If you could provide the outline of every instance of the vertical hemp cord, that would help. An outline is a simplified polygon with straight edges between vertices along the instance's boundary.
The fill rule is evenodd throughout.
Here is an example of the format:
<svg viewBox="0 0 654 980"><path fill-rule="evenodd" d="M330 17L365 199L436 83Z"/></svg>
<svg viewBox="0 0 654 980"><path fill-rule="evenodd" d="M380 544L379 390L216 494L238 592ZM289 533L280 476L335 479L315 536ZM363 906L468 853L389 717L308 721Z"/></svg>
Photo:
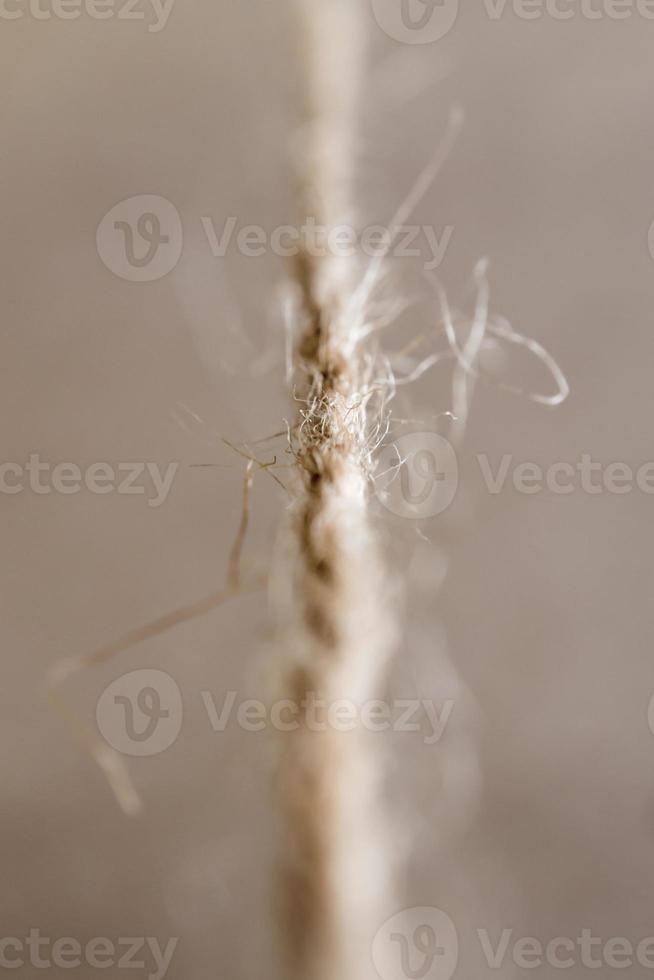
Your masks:
<svg viewBox="0 0 654 980"><path fill-rule="evenodd" d="M378 768L370 734L354 721L350 731L336 730L315 709L318 704L335 707L340 700L359 706L377 696L392 639L382 560L369 517L372 431L379 397L373 378L374 358L365 348L363 316L354 301L359 269L357 260L304 248L296 262L293 319L293 394L299 409L292 439L300 480L292 515L292 625L285 638L282 686L298 712L299 725L283 737L278 782L283 836L281 894L285 948L284 980L368 980L371 974L370 941L379 923L388 874L377 796ZM366 24L361 0L293 0L303 62L304 123L299 146L299 210L326 230L353 220L352 187L358 102L363 75Z"/></svg>

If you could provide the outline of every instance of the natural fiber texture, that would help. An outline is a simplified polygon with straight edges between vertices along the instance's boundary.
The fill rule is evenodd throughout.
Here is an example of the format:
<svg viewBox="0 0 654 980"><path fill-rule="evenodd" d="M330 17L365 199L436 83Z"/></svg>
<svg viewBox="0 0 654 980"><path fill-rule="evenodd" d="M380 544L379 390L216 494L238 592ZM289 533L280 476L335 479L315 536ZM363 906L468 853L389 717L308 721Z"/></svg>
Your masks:
<svg viewBox="0 0 654 980"><path fill-rule="evenodd" d="M310 724L311 704L335 705L342 698L358 706L376 696L390 641L381 559L368 514L371 451L379 414L371 403L380 396L371 376L373 360L361 344L366 331L352 303L357 273L356 260L303 253L297 264L294 310L294 395L300 406L293 442L301 483L293 513L292 626L286 638L282 683L287 697L299 706L300 728L285 736L280 764L279 789L284 837L282 891L286 945L285 980L365 980L371 975L370 942L376 928L388 870L375 802L377 769L370 735L357 726L348 733ZM306 78L306 112L300 194L303 213L330 228L351 218L351 191L357 99L363 57L361 0L297 0Z"/></svg>

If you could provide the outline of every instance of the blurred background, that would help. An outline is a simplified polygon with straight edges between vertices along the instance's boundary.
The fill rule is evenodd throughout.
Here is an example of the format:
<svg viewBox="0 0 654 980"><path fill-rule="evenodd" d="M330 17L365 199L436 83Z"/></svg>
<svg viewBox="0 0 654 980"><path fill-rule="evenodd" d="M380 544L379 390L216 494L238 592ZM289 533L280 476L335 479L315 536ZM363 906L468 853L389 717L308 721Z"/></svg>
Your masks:
<svg viewBox="0 0 654 980"><path fill-rule="evenodd" d="M139 820L123 816L98 768L45 700L46 672L64 657L86 655L134 627L220 588L240 513L244 462L219 439L254 441L278 433L293 413L285 381L281 286L289 261L269 250L246 256L233 240L221 257L212 246L230 218L271 231L294 220L292 160L299 96L289 4L267 0L176 0L169 9L144 2L119 17L123 2L66 20L44 2L42 7L7 3L0 18L1 86L2 462L24 466L31 453L50 464L178 464L170 491L156 507L145 470L142 494L3 492L0 577L4 666L0 700L2 935L24 938L32 928L51 938L179 937L168 978L274 976L273 738L230 723L215 732L208 717L206 691L220 709L227 694L264 700L274 645L265 595L249 594L68 681L64 696L82 721L96 731L96 705L106 687L133 670L165 671L179 691L184 714L166 749L126 761L145 807ZM402 579L404 633L388 682L389 697L454 702L442 739L429 746L419 734L380 736L399 878L394 907L435 906L452 917L460 944L456 978L526 975L510 953L518 937L624 937L635 945L654 931L650 900L654 850L654 739L647 718L654 685L650 646L653 498L642 491L520 494L511 481L491 495L481 479L477 456L532 463L623 462L635 469L654 458L650 432L654 266L647 239L654 216L654 138L651 124L654 24L635 6L620 20L598 2L594 20L576 3L571 19L525 19L511 3L494 19L491 4L463 4L448 33L434 41L394 36L397 17L379 2L366 4L369 53L359 135L359 226L387 222L442 137L453 105L463 106L466 123L449 159L412 220L450 238L436 273L455 308L474 311L474 264L488 257L492 309L549 349L570 380L571 398L554 410L490 384L479 385L459 461L459 493L446 513L416 523L376 505L376 520ZM424 255L392 259L385 293L415 300L382 337L387 349L400 351L421 335L424 353L445 348L436 293L424 275ZM452 366L444 363L401 394L393 434L429 429L448 435ZM255 479L247 570L269 569L287 499L263 472ZM546 394L556 389L542 364L507 347L497 370L512 384ZM161 269L124 261L129 237L145 195L173 206L142 226L135 252L163 245ZM477 930L487 930L495 948L505 928L514 932L500 967L489 966ZM256 447L261 459L288 462L283 439ZM593 975L611 977L616 970L604 956ZM651 975L635 957L625 976ZM545 962L537 976L558 976L561 970ZM575 953L574 976L588 971ZM28 962L20 976L43 975ZM124 975L116 963L103 976Z"/></svg>

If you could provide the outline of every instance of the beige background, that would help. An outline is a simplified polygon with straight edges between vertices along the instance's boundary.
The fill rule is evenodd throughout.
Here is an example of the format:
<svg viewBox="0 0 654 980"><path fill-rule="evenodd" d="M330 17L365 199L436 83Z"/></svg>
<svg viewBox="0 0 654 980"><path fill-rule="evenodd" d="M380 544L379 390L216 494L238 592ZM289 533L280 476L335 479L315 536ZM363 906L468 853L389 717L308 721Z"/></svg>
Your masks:
<svg viewBox="0 0 654 980"><path fill-rule="evenodd" d="M275 256L212 258L200 217L274 226L292 219L288 158L296 88L286 4L270 0L178 0L163 32L149 33L144 22L15 20L1 22L2 460L22 462L35 451L53 462L181 461L172 494L159 510L137 496L3 494L1 580L4 668L0 707L2 935L23 936L31 926L50 936L180 936L172 980L273 976L269 882L274 852L269 739L231 727L221 735L211 732L198 692L261 697L271 648L269 620L261 596L246 597L70 683L68 698L89 724L102 687L127 670L144 667L168 670L183 691L183 732L168 752L129 764L147 810L139 822L122 817L100 774L44 701L40 688L47 668L63 656L86 654L123 631L210 591L221 582L240 507L242 466L225 447L206 445L203 427L180 428L173 413L183 402L232 440L270 435L291 411L285 389L278 289L286 266ZM476 452L544 463L582 457L639 464L654 454L650 431L654 268L646 240L654 212L652 116L654 23L639 18L527 22L510 13L492 23L481 4L466 4L451 34L433 45L406 47L385 37L368 11L371 52L360 143L361 221L385 222L441 136L452 103L464 105L467 123L447 167L418 210L416 221L456 228L440 275L454 303L463 305L474 262L489 256L493 308L550 349L569 376L572 398L555 412L487 386L479 388L463 457L461 491L449 515L416 528L379 510L380 527L409 574L406 631L390 689L399 695L456 700L451 722L440 745L426 750L414 736L383 741L402 877L397 905L435 905L452 915L462 945L457 977L523 977L511 961L491 972L481 956L475 930L514 928L517 935L576 937L585 926L604 938L652 936L651 874L654 863L654 742L646 717L654 682L650 648L652 499L643 495L487 495L471 458ZM184 251L174 272L154 283L124 282L102 264L95 248L96 225L113 204L137 194L160 194L176 204L184 226ZM416 262L395 262L393 287L423 297L386 338L393 350L433 328L437 310ZM284 498L272 482L257 480L248 555L260 567L269 565ZM398 414L419 419L451 408L448 367L429 374L398 403ZM547 376L527 357L511 362L511 378L542 390ZM650 975L637 965L623 976Z"/></svg>

